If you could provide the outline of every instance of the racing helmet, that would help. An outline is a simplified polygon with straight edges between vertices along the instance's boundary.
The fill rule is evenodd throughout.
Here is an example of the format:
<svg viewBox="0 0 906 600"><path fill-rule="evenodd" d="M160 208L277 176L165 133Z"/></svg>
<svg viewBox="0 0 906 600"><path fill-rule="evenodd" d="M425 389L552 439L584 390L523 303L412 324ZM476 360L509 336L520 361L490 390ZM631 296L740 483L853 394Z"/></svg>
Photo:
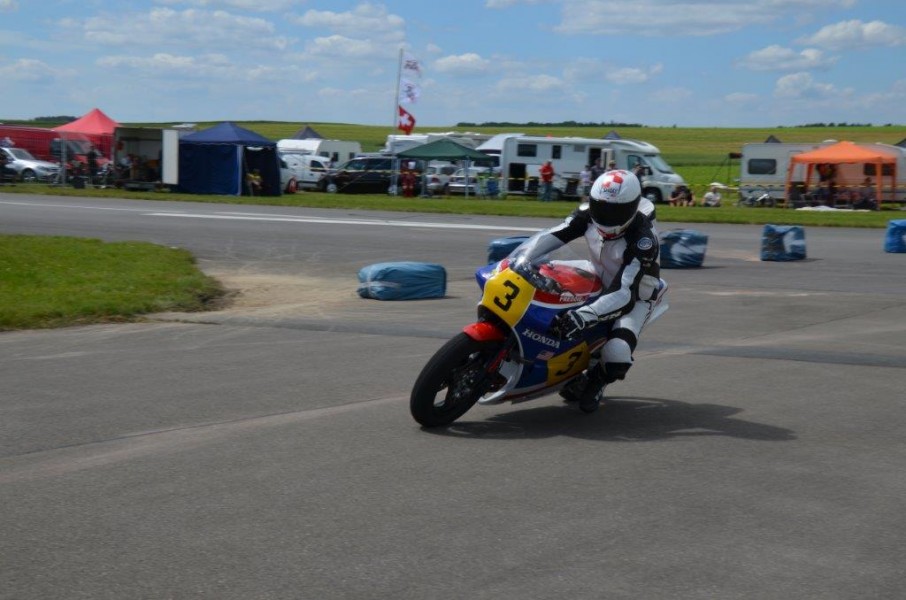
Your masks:
<svg viewBox="0 0 906 600"><path fill-rule="evenodd" d="M626 170L612 170L604 173L593 184L590 192L589 205L590 215L598 230L605 239L612 239L622 236L633 219L639 207L641 196L641 185L636 175Z"/></svg>

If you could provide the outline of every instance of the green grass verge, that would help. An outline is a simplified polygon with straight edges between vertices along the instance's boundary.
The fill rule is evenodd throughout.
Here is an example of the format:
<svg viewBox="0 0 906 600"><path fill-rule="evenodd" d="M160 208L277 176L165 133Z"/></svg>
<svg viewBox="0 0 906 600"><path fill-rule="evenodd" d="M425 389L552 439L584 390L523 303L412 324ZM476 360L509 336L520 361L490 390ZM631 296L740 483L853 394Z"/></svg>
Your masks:
<svg viewBox="0 0 906 600"><path fill-rule="evenodd" d="M522 197L512 196L505 199L465 199L461 196L437 198L405 198L385 195L333 194L308 192L272 197L248 197L184 194L165 192L126 191L114 189L55 187L44 184L19 184L14 187L4 187L4 191L20 193L54 195L68 197L91 197L115 199L138 199L230 204L284 206L353 210L365 210L482 215L562 218L576 206L574 201L544 203ZM836 211L829 212L803 211L780 208L738 208L725 198L726 205L717 208L657 206L658 222L802 225L830 227L886 228L889 220L905 218L906 214L898 205L886 206L884 210L872 212Z"/></svg>
<svg viewBox="0 0 906 600"><path fill-rule="evenodd" d="M139 320L141 314L173 310L188 311L202 310L224 293L218 283L198 270L190 253L184 250L162 247L142 242L107 243L94 239L13 235L0 235L0 330L49 328L77 324Z"/></svg>

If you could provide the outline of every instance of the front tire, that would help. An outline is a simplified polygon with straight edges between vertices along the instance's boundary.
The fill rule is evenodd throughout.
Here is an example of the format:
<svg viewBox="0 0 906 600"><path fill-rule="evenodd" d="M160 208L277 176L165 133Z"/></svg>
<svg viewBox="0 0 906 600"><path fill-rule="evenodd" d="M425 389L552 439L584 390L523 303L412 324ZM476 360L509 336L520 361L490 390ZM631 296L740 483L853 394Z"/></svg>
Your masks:
<svg viewBox="0 0 906 600"><path fill-rule="evenodd" d="M490 387L490 382L486 369L488 362L501 348L501 341L477 341L463 333L459 333L438 350L425 366L414 384L410 399L410 411L414 419L424 427L436 427L450 424L467 412Z"/></svg>

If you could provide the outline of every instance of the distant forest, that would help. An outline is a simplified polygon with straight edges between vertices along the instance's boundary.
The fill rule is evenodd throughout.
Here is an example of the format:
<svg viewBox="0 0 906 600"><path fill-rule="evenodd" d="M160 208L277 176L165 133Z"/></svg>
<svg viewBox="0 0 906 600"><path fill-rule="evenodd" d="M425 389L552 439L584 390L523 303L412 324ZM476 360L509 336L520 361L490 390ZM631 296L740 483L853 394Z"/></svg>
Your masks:
<svg viewBox="0 0 906 600"><path fill-rule="evenodd" d="M590 128L610 127L614 128L618 127L622 128L633 127L645 127L644 125L636 123L608 122L586 122L565 121L561 122L529 122L525 123L503 122L485 122L481 123L467 122L460 122L455 125L459 127L551 127Z"/></svg>
<svg viewBox="0 0 906 600"><path fill-rule="evenodd" d="M611 121L607 122L589 122L564 121L560 122L529 122L525 123L505 122L462 122L456 123L455 127L489 127L504 128L537 127L599 128L605 127L614 128L644 128L649 126L638 123L627 123ZM42 116L26 120L5 120L0 117L0 123L14 124L13 123L33 125L49 124L53 126L63 123L67 123L77 120L79 117L68 115L60 115L56 116ZM790 126L777 125L776 129L793 128L821 128L876 127L871 123L849 123L845 122L835 123L817 122ZM896 125L888 123L878 127L891 127ZM677 124L672 127L677 128Z"/></svg>

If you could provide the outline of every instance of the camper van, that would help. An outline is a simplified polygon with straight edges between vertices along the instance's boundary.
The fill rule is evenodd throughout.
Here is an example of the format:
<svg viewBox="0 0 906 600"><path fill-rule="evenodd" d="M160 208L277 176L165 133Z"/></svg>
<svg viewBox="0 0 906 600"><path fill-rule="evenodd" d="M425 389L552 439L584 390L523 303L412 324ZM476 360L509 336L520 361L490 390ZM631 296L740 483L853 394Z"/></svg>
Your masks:
<svg viewBox="0 0 906 600"><path fill-rule="evenodd" d="M361 144L356 141L350 141L313 138L305 139L283 139L277 141L277 150L284 154L295 153L325 157L335 165L349 160L362 152Z"/></svg>
<svg viewBox="0 0 906 600"><path fill-rule="evenodd" d="M777 201L786 201L786 183L791 159L794 155L819 149L837 143L835 139L816 143L793 143L771 142L744 144L741 153L739 189L740 199L756 197L767 193ZM879 143L867 143L859 145L897 156L896 173L896 191L893 197L884 196L883 201L906 202L906 148L898 146ZM876 178L875 168L874 164L845 164L837 166L838 178L843 181L860 182L866 177ZM790 178L792 185L806 180L806 166L798 163L794 168ZM886 166L882 175L888 176Z"/></svg>
<svg viewBox="0 0 906 600"><path fill-rule="evenodd" d="M641 179L643 194L654 202L666 201L676 186L684 184L683 180L664 160L656 147L644 141L625 139L529 136L515 133L495 135L476 149L497 159L505 194L537 194L540 168L547 160L551 161L555 171L554 194L557 199L578 197L581 193L579 182L580 173L586 165L593 165L598 158L605 167L612 160L616 162L617 168L631 170L638 166L643 168Z"/></svg>

